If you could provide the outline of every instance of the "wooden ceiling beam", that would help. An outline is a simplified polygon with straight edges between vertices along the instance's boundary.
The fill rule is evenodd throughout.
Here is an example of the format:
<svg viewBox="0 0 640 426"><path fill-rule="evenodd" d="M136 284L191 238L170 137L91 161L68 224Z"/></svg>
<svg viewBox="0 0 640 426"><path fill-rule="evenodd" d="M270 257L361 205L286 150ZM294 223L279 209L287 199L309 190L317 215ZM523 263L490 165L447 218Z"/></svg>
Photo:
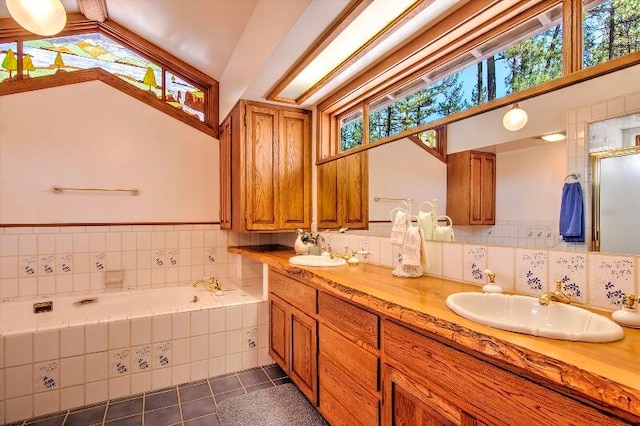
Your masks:
<svg viewBox="0 0 640 426"><path fill-rule="evenodd" d="M85 17L89 20L100 22L106 21L108 17L106 5L105 0L77 0L80 11Z"/></svg>

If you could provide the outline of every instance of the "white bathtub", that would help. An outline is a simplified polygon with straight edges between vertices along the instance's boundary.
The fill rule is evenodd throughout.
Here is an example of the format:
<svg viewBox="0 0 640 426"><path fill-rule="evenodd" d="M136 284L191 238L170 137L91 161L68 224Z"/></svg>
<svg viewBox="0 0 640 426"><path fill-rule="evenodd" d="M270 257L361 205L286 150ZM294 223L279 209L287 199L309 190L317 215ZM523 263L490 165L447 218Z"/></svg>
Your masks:
<svg viewBox="0 0 640 426"><path fill-rule="evenodd" d="M92 293L70 296L0 303L0 424L160 388L272 363L268 353L268 303L262 300L262 278L246 280L220 279L225 295L217 296L204 289L187 286L114 293ZM53 301L53 311L33 314L35 302ZM94 303L76 304L83 299L95 299Z"/></svg>
<svg viewBox="0 0 640 426"><path fill-rule="evenodd" d="M171 287L156 289L106 293L90 293L61 297L40 298L26 301L4 302L0 304L0 333L7 334L40 331L77 325L84 325L97 323L213 308L260 301L260 281L248 280L238 283L228 279L220 280L222 288L229 290L223 296L217 296L200 286L196 288L189 286ZM34 303L53 302L53 308L50 312L34 313ZM91 303L80 303L92 299Z"/></svg>

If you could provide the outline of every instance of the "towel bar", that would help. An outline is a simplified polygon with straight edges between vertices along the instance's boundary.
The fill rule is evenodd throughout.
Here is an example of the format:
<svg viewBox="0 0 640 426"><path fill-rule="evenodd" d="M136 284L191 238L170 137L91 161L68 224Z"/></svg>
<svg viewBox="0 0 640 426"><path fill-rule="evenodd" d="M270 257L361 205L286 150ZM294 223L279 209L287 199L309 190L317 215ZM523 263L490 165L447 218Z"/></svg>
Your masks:
<svg viewBox="0 0 640 426"><path fill-rule="evenodd" d="M138 188L119 189L117 188L89 188L69 187L53 186L51 190L55 193L61 193L65 191L90 191L113 192L127 192L133 195L139 195L140 191Z"/></svg>

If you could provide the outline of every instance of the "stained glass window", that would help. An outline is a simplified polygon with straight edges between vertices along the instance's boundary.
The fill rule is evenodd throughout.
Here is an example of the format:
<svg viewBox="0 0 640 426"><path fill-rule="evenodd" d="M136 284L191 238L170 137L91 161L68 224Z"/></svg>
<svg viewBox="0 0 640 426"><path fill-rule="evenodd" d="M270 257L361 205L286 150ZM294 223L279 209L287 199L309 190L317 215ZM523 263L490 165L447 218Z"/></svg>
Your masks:
<svg viewBox="0 0 640 426"><path fill-rule="evenodd" d="M15 78L17 74L17 42L11 42L9 43L0 43L0 58L1 62L0 75L0 82L9 81Z"/></svg>
<svg viewBox="0 0 640 426"><path fill-rule="evenodd" d="M162 71L161 67L151 62L118 43L98 33L56 37L38 40L25 41L23 46L25 63L31 62L31 67L24 66L24 76L37 77L65 72L72 72L78 70L98 67L141 89L153 92L156 97L161 98Z"/></svg>
<svg viewBox="0 0 640 426"><path fill-rule="evenodd" d="M204 121L204 113L205 105L204 92L200 89L182 79L176 75L166 71L166 102L170 105L182 110L187 113L196 117L201 121Z"/></svg>

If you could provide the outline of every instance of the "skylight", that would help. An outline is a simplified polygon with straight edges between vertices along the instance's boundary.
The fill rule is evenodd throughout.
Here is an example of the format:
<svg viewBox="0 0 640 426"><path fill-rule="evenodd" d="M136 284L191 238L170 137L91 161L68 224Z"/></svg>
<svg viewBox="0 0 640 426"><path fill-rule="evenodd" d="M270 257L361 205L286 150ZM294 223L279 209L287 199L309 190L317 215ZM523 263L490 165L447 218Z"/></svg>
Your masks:
<svg viewBox="0 0 640 426"><path fill-rule="evenodd" d="M282 92L281 95L287 97L295 97L318 82L330 72L346 60L355 52L411 7L418 0L375 0L334 39L315 59L310 62Z"/></svg>

